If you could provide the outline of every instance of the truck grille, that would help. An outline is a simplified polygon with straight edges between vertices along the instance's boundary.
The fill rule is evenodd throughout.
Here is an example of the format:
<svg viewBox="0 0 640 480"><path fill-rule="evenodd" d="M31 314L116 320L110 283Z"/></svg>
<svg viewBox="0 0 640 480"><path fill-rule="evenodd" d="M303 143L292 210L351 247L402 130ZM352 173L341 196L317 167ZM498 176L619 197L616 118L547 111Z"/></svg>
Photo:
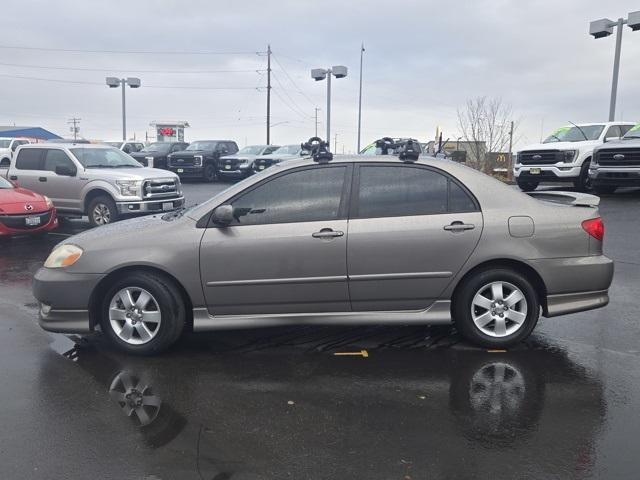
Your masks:
<svg viewBox="0 0 640 480"><path fill-rule="evenodd" d="M143 195L145 199L165 198L178 197L178 182L174 179L155 179L153 180L146 180L143 184Z"/></svg>
<svg viewBox="0 0 640 480"><path fill-rule="evenodd" d="M168 164L175 167L190 166L194 166L195 160L193 156L171 156L169 160L168 159Z"/></svg>
<svg viewBox="0 0 640 480"><path fill-rule="evenodd" d="M254 170L257 171L261 171L279 162L278 159L257 159L254 163Z"/></svg>
<svg viewBox="0 0 640 480"><path fill-rule="evenodd" d="M518 163L526 165L554 164L563 161L563 154L558 150L543 150L539 151L525 151L519 152L517 157Z"/></svg>
<svg viewBox="0 0 640 480"><path fill-rule="evenodd" d="M602 166L640 166L640 150L626 149L619 149L613 150L600 150L595 153L595 163L596 163Z"/></svg>
<svg viewBox="0 0 640 480"><path fill-rule="evenodd" d="M45 225L50 221L52 211L47 212L34 214L21 215L0 215L0 222L7 227L13 229L18 229L27 230L36 229L41 227ZM36 216L40 217L40 224L32 226L27 226L26 223L25 218L30 217L36 217Z"/></svg>

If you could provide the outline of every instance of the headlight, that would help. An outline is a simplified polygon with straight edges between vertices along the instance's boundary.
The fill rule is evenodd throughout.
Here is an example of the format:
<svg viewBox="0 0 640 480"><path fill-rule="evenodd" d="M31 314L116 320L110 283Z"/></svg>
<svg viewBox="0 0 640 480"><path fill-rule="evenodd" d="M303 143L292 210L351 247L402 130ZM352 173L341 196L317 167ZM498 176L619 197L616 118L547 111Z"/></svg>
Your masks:
<svg viewBox="0 0 640 480"><path fill-rule="evenodd" d="M44 267L49 268L61 268L71 266L81 257L83 250L79 247L72 244L63 244L54 249L44 263Z"/></svg>
<svg viewBox="0 0 640 480"><path fill-rule="evenodd" d="M45 196L44 195L44 199L46 204L47 209L49 209L53 208L53 203L49 197Z"/></svg>
<svg viewBox="0 0 640 480"><path fill-rule="evenodd" d="M142 182L139 180L116 180L116 183L120 189L121 194L124 196L138 196L139 192L138 188Z"/></svg>
<svg viewBox="0 0 640 480"><path fill-rule="evenodd" d="M176 178L175 181L176 191L178 195L181 195L182 193L182 186L180 181L179 178Z"/></svg>
<svg viewBox="0 0 640 480"><path fill-rule="evenodd" d="M146 157L145 156L145 160L147 161L147 166L152 167L153 167L154 161L154 157L150 156Z"/></svg>
<svg viewBox="0 0 640 480"><path fill-rule="evenodd" d="M563 152L564 156L563 161L566 163L570 163L574 161L577 156L578 151L576 150L567 150Z"/></svg>
<svg viewBox="0 0 640 480"><path fill-rule="evenodd" d="M203 164L203 156L201 155L195 155L194 158L194 165L198 166L202 166Z"/></svg>

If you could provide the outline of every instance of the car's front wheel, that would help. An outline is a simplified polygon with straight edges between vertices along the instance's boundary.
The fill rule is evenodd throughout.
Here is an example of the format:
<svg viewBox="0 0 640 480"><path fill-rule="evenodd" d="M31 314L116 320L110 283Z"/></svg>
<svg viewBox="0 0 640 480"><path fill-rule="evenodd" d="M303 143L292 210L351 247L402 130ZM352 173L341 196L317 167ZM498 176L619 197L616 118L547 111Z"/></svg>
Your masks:
<svg viewBox="0 0 640 480"><path fill-rule="evenodd" d="M517 343L528 337L538 321L540 308L536 292L530 281L518 272L504 268L482 270L464 281L454 296L452 310L456 327L467 340L481 346L491 348L504 348Z"/></svg>
<svg viewBox="0 0 640 480"><path fill-rule="evenodd" d="M118 220L119 217L115 202L109 197L105 195L101 195L91 200L88 207L88 215L90 224L94 227L108 224Z"/></svg>
<svg viewBox="0 0 640 480"><path fill-rule="evenodd" d="M529 181L525 181L517 180L517 184L520 189L525 192L528 192L533 191L538 187L539 183L540 182Z"/></svg>
<svg viewBox="0 0 640 480"><path fill-rule="evenodd" d="M119 348L129 353L144 355L156 354L166 349L178 339L184 328L186 315L184 302L176 286L168 279L154 273L141 272L125 275L113 283L106 293L101 310L101 327L106 336Z"/></svg>
<svg viewBox="0 0 640 480"><path fill-rule="evenodd" d="M217 178L215 166L212 164L207 164L204 169L203 176L205 181L208 182L214 182Z"/></svg>
<svg viewBox="0 0 640 480"><path fill-rule="evenodd" d="M586 160L583 164L581 168L580 175L574 182L574 186L577 191L582 192L587 192L592 189L592 184L591 180L589 176L589 172L590 160Z"/></svg>

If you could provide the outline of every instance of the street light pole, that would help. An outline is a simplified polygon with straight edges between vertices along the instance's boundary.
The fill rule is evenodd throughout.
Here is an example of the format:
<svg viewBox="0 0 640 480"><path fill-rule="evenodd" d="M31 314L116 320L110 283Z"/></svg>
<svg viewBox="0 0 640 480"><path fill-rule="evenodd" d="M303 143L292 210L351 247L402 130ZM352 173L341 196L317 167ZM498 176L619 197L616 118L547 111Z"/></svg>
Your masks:
<svg viewBox="0 0 640 480"><path fill-rule="evenodd" d="M127 137L126 132L126 98L125 89L127 84L131 88L138 88L141 86L141 82L139 78L132 77L124 78L120 79L116 77L106 77L106 84L111 88L115 88L122 87L122 123L123 141L126 141Z"/></svg>
<svg viewBox="0 0 640 480"><path fill-rule="evenodd" d="M331 77L334 76L337 78L343 78L347 76L347 67L343 66L333 66L332 68L324 69L311 69L311 76L315 81L327 80L327 114L326 137L326 141L330 146L330 135L331 131L330 127L331 113Z"/></svg>
<svg viewBox="0 0 640 480"><path fill-rule="evenodd" d="M615 113L617 96L617 92L619 72L620 56L621 50L622 34L624 22L624 18L619 18L617 22L616 43L615 50L612 82L609 115L609 121L615 121Z"/></svg>
<svg viewBox="0 0 640 480"><path fill-rule="evenodd" d="M361 145L361 122L362 100L362 86L363 64L363 54L365 50L364 45L362 43L360 54L360 65L359 88L358 116L358 122L357 145L357 153L360 153Z"/></svg>
<svg viewBox="0 0 640 480"><path fill-rule="evenodd" d="M126 82L123 78L121 81L122 97L122 131L123 129L122 138L123 142L126 141L127 137L126 132L126 107L125 90L125 86Z"/></svg>
<svg viewBox="0 0 640 480"><path fill-rule="evenodd" d="M331 71L329 68L327 78L327 101L326 112L327 116L326 135L327 142L330 142L330 129L331 107Z"/></svg>

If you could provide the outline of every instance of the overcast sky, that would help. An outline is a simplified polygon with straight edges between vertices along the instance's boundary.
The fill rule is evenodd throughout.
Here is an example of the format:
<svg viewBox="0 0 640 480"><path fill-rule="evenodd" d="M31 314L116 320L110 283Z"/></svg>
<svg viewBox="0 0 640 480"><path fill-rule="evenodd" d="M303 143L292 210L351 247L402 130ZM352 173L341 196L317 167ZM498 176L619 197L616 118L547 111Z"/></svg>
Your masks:
<svg viewBox="0 0 640 480"><path fill-rule="evenodd" d="M225 138L236 139L240 145L264 143L266 106L265 48L270 42L273 52L272 143L298 143L314 134L314 107L321 108L319 133L325 137L325 82L313 82L309 69L344 64L350 69L348 78L333 81L332 132L338 134L338 152L356 150L359 57L361 41L365 43L362 136L363 145L382 136L412 136L424 141L433 139L437 125L453 140L458 136L456 110L468 98L480 96L500 97L513 106L515 119L521 121L519 145L540 140L541 134L565 123L607 120L615 38L595 40L587 34L589 21L604 17L614 19L640 9L638 1L566 0L537 0L401 1L392 2L328 0L208 1L182 1L4 0L3 5L3 34L0 43L0 125L37 125L68 137L67 118L81 117L81 132L86 138L117 139L121 137L120 92L106 87L104 76L138 76L143 88L127 91L128 133L143 139L152 120L188 120L187 140ZM637 92L640 71L640 34L624 28L617 119L640 120L640 96ZM158 53L65 52L57 49L162 52ZM216 52L220 54L170 54L176 52Z"/></svg>

